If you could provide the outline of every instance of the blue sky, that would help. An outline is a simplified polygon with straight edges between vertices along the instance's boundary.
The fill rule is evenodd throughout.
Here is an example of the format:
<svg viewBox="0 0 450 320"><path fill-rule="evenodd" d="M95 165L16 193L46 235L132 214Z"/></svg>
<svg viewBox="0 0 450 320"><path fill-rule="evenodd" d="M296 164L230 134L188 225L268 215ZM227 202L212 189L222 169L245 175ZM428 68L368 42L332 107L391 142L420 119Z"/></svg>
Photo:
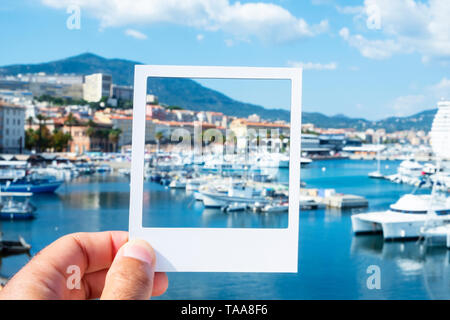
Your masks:
<svg viewBox="0 0 450 320"><path fill-rule="evenodd" d="M364 0L356 1L322 0L236 1L224 0L21 0L2 0L0 4L0 36L2 43L0 54L0 65L44 62L76 55L87 51L109 58L123 58L151 64L266 66L279 67L304 66L303 105L305 111L318 111L329 115L338 114L371 119L378 119L393 115L408 115L434 107L440 98L450 98L450 1L446 0ZM284 85L273 86L273 90L249 90L237 84L207 83L234 98L271 107L284 107L288 104ZM76 4L81 12L80 29L67 29L67 7Z"/></svg>

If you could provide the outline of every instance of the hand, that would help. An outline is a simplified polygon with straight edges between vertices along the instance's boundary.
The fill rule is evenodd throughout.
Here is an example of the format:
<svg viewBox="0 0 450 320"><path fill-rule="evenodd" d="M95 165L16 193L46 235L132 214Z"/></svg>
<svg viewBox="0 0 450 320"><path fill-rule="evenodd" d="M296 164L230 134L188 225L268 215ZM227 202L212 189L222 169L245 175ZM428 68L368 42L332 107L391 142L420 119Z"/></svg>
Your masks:
<svg viewBox="0 0 450 320"><path fill-rule="evenodd" d="M168 282L166 273L154 273L155 257L154 251L148 243L142 240L135 240L128 242L128 233L120 231L112 231L108 232L88 233L79 233L67 235L57 240L44 249L16 274L0 292L0 299L93 299L97 298L106 299L146 299L163 294L167 290ZM79 270L79 285L74 287L75 270Z"/></svg>

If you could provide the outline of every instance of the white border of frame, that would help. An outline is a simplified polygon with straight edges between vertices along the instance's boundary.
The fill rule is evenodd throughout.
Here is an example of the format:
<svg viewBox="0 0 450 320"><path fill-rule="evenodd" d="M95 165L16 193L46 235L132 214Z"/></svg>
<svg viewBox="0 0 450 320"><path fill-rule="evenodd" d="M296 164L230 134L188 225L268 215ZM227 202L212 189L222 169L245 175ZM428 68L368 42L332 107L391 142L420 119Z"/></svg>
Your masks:
<svg viewBox="0 0 450 320"><path fill-rule="evenodd" d="M299 199L300 179L301 110L302 88L302 68L213 67L201 66L167 66L135 65L132 150L129 225L130 239L140 238L149 242L155 250L157 258L156 271L209 272L297 272L298 262ZM248 79L291 80L291 101L289 187L289 203L288 228L273 229L263 228L148 228L142 227L143 202L144 160L147 81L148 77L184 78Z"/></svg>

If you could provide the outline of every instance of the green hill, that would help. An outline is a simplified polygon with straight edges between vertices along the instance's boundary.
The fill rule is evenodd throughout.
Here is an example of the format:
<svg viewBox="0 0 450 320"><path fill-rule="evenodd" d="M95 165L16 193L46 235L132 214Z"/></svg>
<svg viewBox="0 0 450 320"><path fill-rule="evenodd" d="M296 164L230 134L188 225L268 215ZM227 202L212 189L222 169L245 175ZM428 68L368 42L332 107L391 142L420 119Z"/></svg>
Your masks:
<svg viewBox="0 0 450 320"><path fill-rule="evenodd" d="M179 106L183 108L198 111L202 110L222 112L230 116L245 117L257 113L264 119L289 121L290 113L282 109L267 109L257 105L237 101L217 91L207 88L192 80L187 79L149 78L148 83L148 92L156 95L162 103ZM100 72L112 75L114 83L121 85L133 85L134 66L142 63L120 59L107 59L91 53L87 53L47 63L13 65L0 67L0 76L42 72L49 74L59 74L70 73L82 75ZM385 128L388 132L411 129L428 131L431 127L432 121L437 109L423 111L415 115L404 117L392 117L377 121L371 121L360 118L351 118L344 115L329 116L316 112L303 112L303 123L312 123L318 127L331 128L354 128L358 130Z"/></svg>

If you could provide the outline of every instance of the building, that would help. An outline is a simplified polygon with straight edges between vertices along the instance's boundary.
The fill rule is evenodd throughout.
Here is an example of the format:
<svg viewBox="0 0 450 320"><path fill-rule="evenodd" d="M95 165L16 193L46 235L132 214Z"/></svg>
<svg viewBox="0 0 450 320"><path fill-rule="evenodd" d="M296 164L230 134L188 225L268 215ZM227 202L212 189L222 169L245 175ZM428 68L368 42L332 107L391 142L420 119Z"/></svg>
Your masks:
<svg viewBox="0 0 450 320"><path fill-rule="evenodd" d="M7 104L1 101L0 102L0 153L20 153L24 150L25 140L25 108L11 104Z"/></svg>
<svg viewBox="0 0 450 320"><path fill-rule="evenodd" d="M340 152L346 145L346 138L345 134L344 134L338 133L340 134L322 134L319 136L320 142L321 147L329 149L334 152Z"/></svg>
<svg viewBox="0 0 450 320"><path fill-rule="evenodd" d="M267 122L252 122L245 119L236 119L230 123L230 128L238 138L241 137L247 137L251 134L258 136L262 134L266 136L271 135L275 132L280 136L288 137L290 134L290 124Z"/></svg>
<svg viewBox="0 0 450 320"><path fill-rule="evenodd" d="M196 114L194 111L188 110L172 110L171 112L173 113L176 119L176 121L185 122L194 122L196 119Z"/></svg>
<svg viewBox="0 0 450 320"><path fill-rule="evenodd" d="M83 97L85 101L92 102L98 102L104 97L109 97L111 92L112 80L112 76L100 73L85 76L85 81L83 85Z"/></svg>
<svg viewBox="0 0 450 320"><path fill-rule="evenodd" d="M450 160L450 150L449 146L450 134L450 101L440 101L438 104L438 110L433 121L432 128L430 133L432 149L435 154L437 158L448 160Z"/></svg>
<svg viewBox="0 0 450 320"><path fill-rule="evenodd" d="M210 129L218 129L223 135L225 130L221 127L217 127L211 124L196 122L167 121L156 119L148 116L146 117L145 138L145 144L154 144L157 142L156 135L161 134L165 142L171 142L175 143L179 142L179 138L186 135L191 135L191 141L193 141L194 131L197 125L203 131ZM121 133L118 144L119 147L123 147L132 144L132 116L127 116L115 115L111 117L112 124L114 129L120 129Z"/></svg>
<svg viewBox="0 0 450 320"><path fill-rule="evenodd" d="M259 122L261 121L261 117L257 114L253 114L249 116L248 117L247 119L251 122Z"/></svg>
<svg viewBox="0 0 450 320"><path fill-rule="evenodd" d="M61 88L61 96L65 98L70 98L76 100L80 100L84 98L83 93L83 84L72 84L70 85L66 85Z"/></svg>
<svg viewBox="0 0 450 320"><path fill-rule="evenodd" d="M146 116L163 121L175 121L178 119L177 118L176 114L159 105L147 104L146 107Z"/></svg>
<svg viewBox="0 0 450 320"><path fill-rule="evenodd" d="M94 128L94 133L90 134L89 129L89 125L86 123L78 123L78 124L70 126L66 124L63 125L62 130L66 133L70 133L72 138L69 144L69 152L78 154L82 154L88 152L115 152L115 146L106 133L113 127L111 125L101 124L96 124Z"/></svg>
<svg viewBox="0 0 450 320"><path fill-rule="evenodd" d="M146 103L149 104L158 104L158 98L157 96L152 94L148 94L146 97Z"/></svg>
<svg viewBox="0 0 450 320"><path fill-rule="evenodd" d="M270 146L274 147L278 144L277 140L283 144L285 139L290 136L290 125L285 123L265 122L252 122L246 119L239 118L232 121L229 127L232 132L227 134L228 137L234 135L237 140L236 146L238 150L245 150L251 146Z"/></svg>
<svg viewBox="0 0 450 320"><path fill-rule="evenodd" d="M330 155L330 153L331 149L329 147L321 145L321 141L318 135L310 134L301 134L301 147L302 155L306 156L313 155Z"/></svg>
<svg viewBox="0 0 450 320"><path fill-rule="evenodd" d="M133 99L133 87L129 86L124 86L116 85L112 84L111 89L110 97L114 99L125 101L132 101Z"/></svg>

